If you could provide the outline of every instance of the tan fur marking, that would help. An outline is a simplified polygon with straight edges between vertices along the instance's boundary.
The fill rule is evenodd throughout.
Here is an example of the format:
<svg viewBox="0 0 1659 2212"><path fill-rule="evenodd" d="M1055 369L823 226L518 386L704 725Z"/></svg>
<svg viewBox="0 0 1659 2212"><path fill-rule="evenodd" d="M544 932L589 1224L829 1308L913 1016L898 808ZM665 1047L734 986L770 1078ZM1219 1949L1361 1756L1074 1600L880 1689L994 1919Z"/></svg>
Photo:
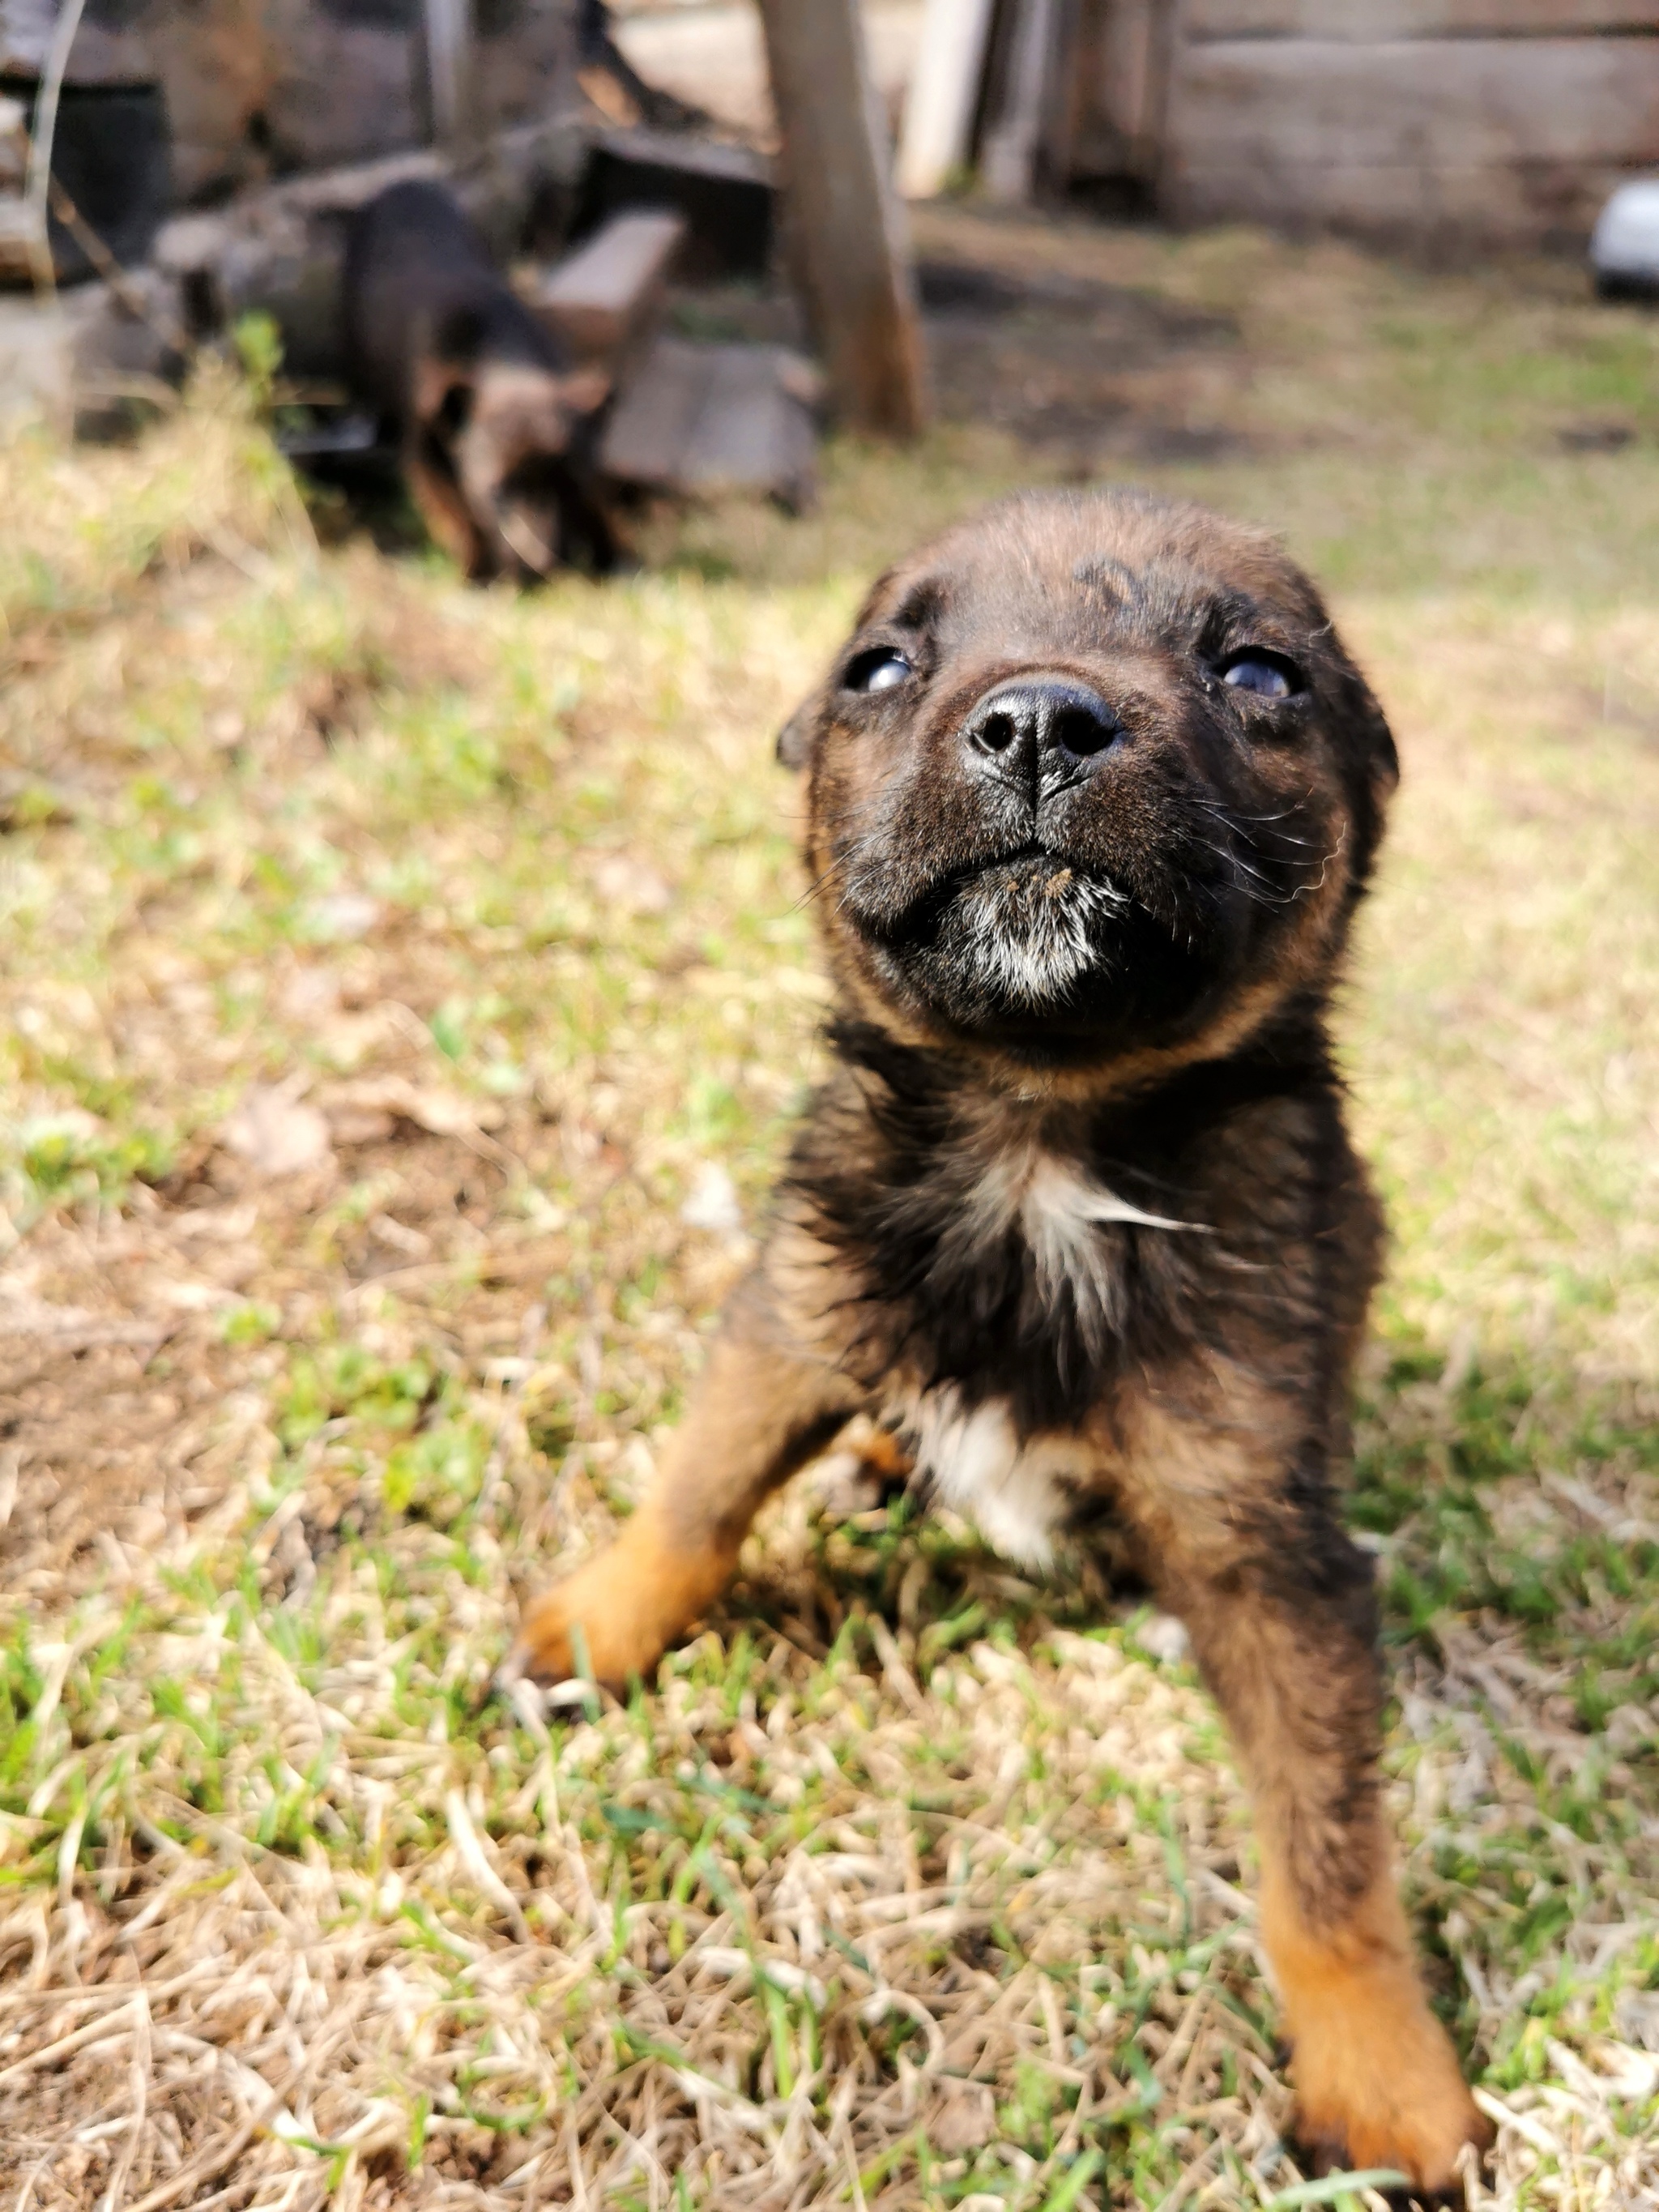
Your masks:
<svg viewBox="0 0 1659 2212"><path fill-rule="evenodd" d="M1493 2132L1468 2093L1450 2039L1428 2008L1418 1974L1405 1919L1390 1877L1384 1873L1340 1924L1322 1929L1310 1925L1295 1902L1293 1888L1267 1832L1263 1831L1262 1936L1280 1988L1285 2028L1293 2045L1291 2076L1297 2099L1297 2135L1309 2148L1353 2169L1394 2168L1406 2172L1416 2187L1436 2194L1455 2187L1466 2145L1488 2146Z"/></svg>
<svg viewBox="0 0 1659 2212"><path fill-rule="evenodd" d="M476 573L483 556L483 541L458 484L412 453L405 457L404 471L410 492L430 538L471 577Z"/></svg>
<svg viewBox="0 0 1659 2212"><path fill-rule="evenodd" d="M524 1618L516 1661L520 1668L542 1679L564 1679L578 1671L573 1628L580 1627L594 1679L618 1688L634 1676L647 1677L665 1650L685 1632L721 1591L735 1565L737 1547L711 1539L692 1550L676 1544L659 1486L636 1512L615 1544L530 1606Z"/></svg>
<svg viewBox="0 0 1659 2212"><path fill-rule="evenodd" d="M616 1686L649 1672L669 1644L681 1636L719 1595L733 1570L744 1536L763 1499L860 1407L858 1398L832 1367L780 1348L750 1285L747 1297L740 1291L686 1416L647 1494L615 1544L535 1602L526 1613L508 1670L556 1680L574 1671L573 1624L582 1627L595 1679Z"/></svg>

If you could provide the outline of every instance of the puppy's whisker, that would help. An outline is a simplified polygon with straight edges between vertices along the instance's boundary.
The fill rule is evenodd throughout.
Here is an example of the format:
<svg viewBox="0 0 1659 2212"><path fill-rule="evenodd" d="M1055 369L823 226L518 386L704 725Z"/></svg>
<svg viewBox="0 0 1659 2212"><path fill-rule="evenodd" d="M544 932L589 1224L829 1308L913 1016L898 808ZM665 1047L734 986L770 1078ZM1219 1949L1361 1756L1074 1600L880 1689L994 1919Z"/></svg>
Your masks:
<svg viewBox="0 0 1659 2212"><path fill-rule="evenodd" d="M811 904L831 882L839 878L844 881L857 855L850 849L835 856L813 880L810 882L791 908L792 912L800 912Z"/></svg>
<svg viewBox="0 0 1659 2212"><path fill-rule="evenodd" d="M1267 830L1275 843L1311 846L1317 842L1275 827L1279 823L1296 817L1302 811L1299 805L1273 815L1256 815L1230 808L1200 795L1194 803L1254 846L1255 842L1249 833L1256 829Z"/></svg>
<svg viewBox="0 0 1659 2212"><path fill-rule="evenodd" d="M1203 848L1224 863L1233 873L1236 887L1250 901L1267 908L1283 908L1291 903L1302 887L1293 886L1281 892L1266 876L1243 860L1236 849L1203 842Z"/></svg>

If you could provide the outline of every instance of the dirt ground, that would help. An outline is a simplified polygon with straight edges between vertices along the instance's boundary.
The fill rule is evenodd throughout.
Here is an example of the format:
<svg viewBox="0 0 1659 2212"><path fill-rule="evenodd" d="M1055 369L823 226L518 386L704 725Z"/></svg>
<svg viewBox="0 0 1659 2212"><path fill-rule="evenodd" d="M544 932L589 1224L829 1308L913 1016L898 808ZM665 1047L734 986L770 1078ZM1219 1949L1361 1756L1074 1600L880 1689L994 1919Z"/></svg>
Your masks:
<svg viewBox="0 0 1659 2212"><path fill-rule="evenodd" d="M1013 483L1133 476L1267 521L1321 574L1396 724L1407 775L1343 1022L1358 1122L1388 1197L1396 1242L1364 1376L1353 1520L1380 1559L1394 1691L1388 1785L1431 1978L1501 2136L1478 2203L1621 2206L1659 2200L1659 321L1589 303L1571 270L1429 277L1333 246L1018 222L945 208L918 222L941 424L912 453L832 443L818 511L799 521L742 503L647 519L638 577L470 592L434 556L386 558L325 499L307 508L239 389L218 377L132 449L67 452L42 434L0 453L10 526L0 555L0 997L6 1012L0 1291L0 2184L15 2205L771 2207L1254 2206L1304 2202L1254 1929L1249 1830L1224 1745L1174 1625L1071 1570L1039 1586L946 1517L923 1524L828 1463L783 1501L708 1628L634 1700L514 1710L489 1694L521 1596L599 1538L638 1492L759 1223L823 1007L772 732L814 678L870 574L921 532Z"/></svg>

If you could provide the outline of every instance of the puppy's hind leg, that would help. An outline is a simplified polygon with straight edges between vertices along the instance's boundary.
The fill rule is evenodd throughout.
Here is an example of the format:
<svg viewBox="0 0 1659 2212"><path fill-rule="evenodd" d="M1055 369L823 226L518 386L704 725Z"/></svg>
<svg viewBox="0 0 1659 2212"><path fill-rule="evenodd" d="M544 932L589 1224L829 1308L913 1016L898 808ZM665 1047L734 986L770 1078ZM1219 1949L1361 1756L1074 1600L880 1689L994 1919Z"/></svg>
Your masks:
<svg viewBox="0 0 1659 2212"><path fill-rule="evenodd" d="M859 1395L834 1368L781 1346L769 1325L763 1292L753 1278L736 1298L685 1418L646 1498L611 1547L531 1604L504 1674L550 1680L568 1677L579 1664L578 1630L595 1678L613 1686L648 1673L662 1653L716 1599L733 1571L742 1540L764 1498L834 1436L860 1406Z"/></svg>

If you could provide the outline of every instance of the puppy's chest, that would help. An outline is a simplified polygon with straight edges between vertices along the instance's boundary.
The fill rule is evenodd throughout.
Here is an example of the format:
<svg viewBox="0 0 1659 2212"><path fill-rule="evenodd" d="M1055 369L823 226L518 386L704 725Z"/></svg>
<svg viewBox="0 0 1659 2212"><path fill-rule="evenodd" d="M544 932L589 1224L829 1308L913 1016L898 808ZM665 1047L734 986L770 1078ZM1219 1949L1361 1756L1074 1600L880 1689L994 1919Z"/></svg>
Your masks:
<svg viewBox="0 0 1659 2212"><path fill-rule="evenodd" d="M1030 1566L1047 1567L1053 1559L1055 1541L1098 1478L1095 1453L1081 1433L1062 1429L1021 1437L1007 1401L994 1397L970 1406L957 1386L946 1383L909 1395L894 1409L915 1461L916 1481L926 1495L965 1515L1004 1556Z"/></svg>
<svg viewBox="0 0 1659 2212"><path fill-rule="evenodd" d="M1002 1404L1016 1438L1079 1426L1127 1369L1174 1346L1196 1285L1191 1256L1208 1238L1205 1228L1124 1194L1085 1161L1028 1144L979 1154L967 1148L942 1155L910 1180L874 1194L852 1230L863 1287L863 1345L878 1370L921 1391L949 1389L965 1407Z"/></svg>
<svg viewBox="0 0 1659 2212"><path fill-rule="evenodd" d="M1006 1555L1040 1566L1050 1559L1054 1538L1091 1482L1095 1454L1082 1435L1082 1423L1109 1389L1127 1341L1138 1332L1136 1240L1199 1234L1182 1222L1132 1202L1077 1161L1033 1148L1001 1155L970 1176L940 1174L932 1192L933 1219L919 1204L914 1229L930 1249L923 1284L908 1303L899 1371L908 1378L896 1404L924 1484L937 1498L969 1516Z"/></svg>

